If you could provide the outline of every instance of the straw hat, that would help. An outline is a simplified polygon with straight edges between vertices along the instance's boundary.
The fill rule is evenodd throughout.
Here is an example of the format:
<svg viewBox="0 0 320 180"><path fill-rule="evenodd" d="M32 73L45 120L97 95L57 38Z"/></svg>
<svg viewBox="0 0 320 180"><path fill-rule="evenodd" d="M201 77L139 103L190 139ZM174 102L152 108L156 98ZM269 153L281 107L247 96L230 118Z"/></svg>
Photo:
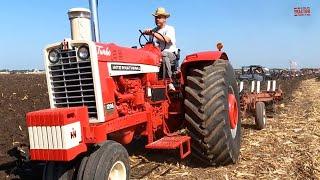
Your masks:
<svg viewBox="0 0 320 180"><path fill-rule="evenodd" d="M170 16L170 14L166 12L165 8L161 7L157 8L154 14L151 14L156 17L162 15L166 17L167 18L171 17Z"/></svg>

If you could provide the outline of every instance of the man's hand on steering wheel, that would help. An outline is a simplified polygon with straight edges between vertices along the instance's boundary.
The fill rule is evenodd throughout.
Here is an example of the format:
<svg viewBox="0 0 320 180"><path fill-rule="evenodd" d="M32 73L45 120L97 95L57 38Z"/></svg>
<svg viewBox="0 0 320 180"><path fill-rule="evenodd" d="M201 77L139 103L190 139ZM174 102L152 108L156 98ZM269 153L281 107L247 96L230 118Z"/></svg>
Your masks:
<svg viewBox="0 0 320 180"><path fill-rule="evenodd" d="M152 29L145 29L143 33L143 34L151 36L152 35L154 35L154 33Z"/></svg>
<svg viewBox="0 0 320 180"><path fill-rule="evenodd" d="M165 48L167 46L167 42L165 41L165 37L161 34L158 32L156 32L151 29L147 29L143 31L139 30L139 31L141 34L139 38L139 41L140 47L144 47L144 44L142 44L141 39L143 36L144 38L147 42L148 43L153 43L154 45L154 40L155 34L159 35L161 39L162 39L164 43L164 47L163 47L159 50L161 50L161 53ZM145 35L148 35L152 37L148 39ZM158 38L157 36L156 38Z"/></svg>

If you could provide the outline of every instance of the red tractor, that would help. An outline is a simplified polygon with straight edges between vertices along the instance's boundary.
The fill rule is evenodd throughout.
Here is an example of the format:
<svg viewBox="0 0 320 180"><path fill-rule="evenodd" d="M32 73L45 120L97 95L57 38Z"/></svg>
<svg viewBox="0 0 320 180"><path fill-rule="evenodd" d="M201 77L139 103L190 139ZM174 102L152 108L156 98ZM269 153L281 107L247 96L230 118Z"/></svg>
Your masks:
<svg viewBox="0 0 320 180"><path fill-rule="evenodd" d="M169 81L162 65L161 49L151 41L141 45L140 49L121 47L111 43L99 43L97 39L97 29L93 28L95 41L91 40L91 12L84 9L73 9L69 11L72 29L72 39L66 39L62 42L50 45L44 49L47 82L51 108L28 113L26 119L28 128L30 144L30 160L42 161L47 162L43 174L43 179L129 179L130 169L128 153L124 146L130 143L135 139L144 137L148 140L145 149L179 149L180 158L184 158L192 153L198 159L209 165L224 165L237 162L239 156L241 132L239 93L233 69L228 60L227 53L220 51L212 51L196 53L186 56L179 70L175 70L175 91L168 91L167 85ZM91 11L95 17L95 5Z"/></svg>

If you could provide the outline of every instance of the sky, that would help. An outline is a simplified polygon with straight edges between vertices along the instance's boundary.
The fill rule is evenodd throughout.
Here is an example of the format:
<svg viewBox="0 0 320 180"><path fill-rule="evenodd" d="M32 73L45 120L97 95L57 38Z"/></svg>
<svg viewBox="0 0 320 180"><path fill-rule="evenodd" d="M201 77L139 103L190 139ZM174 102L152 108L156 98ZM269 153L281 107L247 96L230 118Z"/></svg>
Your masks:
<svg viewBox="0 0 320 180"><path fill-rule="evenodd" d="M216 42L222 42L232 64L237 68L244 65L259 64L268 67L280 67L285 68L289 66L289 60L296 61L300 67L320 67L319 59L320 55L319 45L320 41L320 0L231 0L225 1L215 0L99 0L99 10L101 42L112 42L122 46L130 47L138 44L139 30L154 27L154 20L152 14L157 7L165 7L171 15L167 24L174 26L176 30L177 46L182 50L182 57L195 52L211 50L216 50ZM70 37L70 28L67 13L68 9L75 7L88 7L88 0L18 0L14 1L2 1L0 13L1 20L0 29L0 69L44 69L42 49L48 44L61 41L65 38ZM294 16L293 7L311 7L311 16Z"/></svg>

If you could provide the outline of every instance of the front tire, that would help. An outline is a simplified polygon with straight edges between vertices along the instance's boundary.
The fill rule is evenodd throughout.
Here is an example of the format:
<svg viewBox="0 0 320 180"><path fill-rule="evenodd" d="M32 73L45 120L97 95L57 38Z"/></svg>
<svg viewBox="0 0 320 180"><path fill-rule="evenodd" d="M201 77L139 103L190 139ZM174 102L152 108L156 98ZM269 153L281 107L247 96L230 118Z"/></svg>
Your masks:
<svg viewBox="0 0 320 180"><path fill-rule="evenodd" d="M83 159L84 163L81 163L80 168L84 169L83 173L78 174L78 179L86 180L103 179L107 179L111 180L115 179L120 180L128 180L130 176L129 156L125 148L120 144L114 141L109 140L99 147L92 153L88 157Z"/></svg>
<svg viewBox="0 0 320 180"><path fill-rule="evenodd" d="M60 162L53 162L49 161L51 162L47 162L45 166L43 171L43 175L42 179L45 180L66 180L75 179L75 167L73 162L64 163Z"/></svg>
<svg viewBox="0 0 320 180"><path fill-rule="evenodd" d="M226 165L232 163L236 163L238 159L240 150L241 129L240 112L240 107L239 94L233 68L228 61L222 60L218 60L211 64L206 64L190 69L187 75L187 81L185 91L186 96L185 103L185 118L188 123L187 128L192 140L192 148L194 156L210 165Z"/></svg>

